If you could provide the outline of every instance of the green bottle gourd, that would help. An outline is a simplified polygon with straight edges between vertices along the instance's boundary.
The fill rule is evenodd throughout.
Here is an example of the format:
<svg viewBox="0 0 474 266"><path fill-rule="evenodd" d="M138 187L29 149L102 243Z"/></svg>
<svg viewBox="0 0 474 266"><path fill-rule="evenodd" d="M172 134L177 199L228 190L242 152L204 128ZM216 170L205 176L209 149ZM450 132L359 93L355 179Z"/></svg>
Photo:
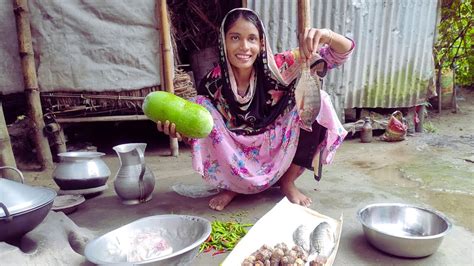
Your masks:
<svg viewBox="0 0 474 266"><path fill-rule="evenodd" d="M150 119L155 122L159 121L163 123L167 120L176 125L176 131L182 135L189 138L204 138L208 136L214 125L212 116L206 108L200 105L187 100L168 92L162 91L155 91L150 93L146 96L142 105L142 109L145 115Z"/></svg>

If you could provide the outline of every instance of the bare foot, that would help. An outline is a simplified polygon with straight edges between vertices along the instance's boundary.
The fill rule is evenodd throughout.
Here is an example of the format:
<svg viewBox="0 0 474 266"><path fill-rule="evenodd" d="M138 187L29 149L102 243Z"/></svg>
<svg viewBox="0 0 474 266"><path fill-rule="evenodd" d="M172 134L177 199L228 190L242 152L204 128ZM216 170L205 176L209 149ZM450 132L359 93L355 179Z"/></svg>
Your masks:
<svg viewBox="0 0 474 266"><path fill-rule="evenodd" d="M283 193L288 199L290 202L301 205L305 207L309 207L310 206L312 202L311 198L310 198L305 195L295 186L294 182L281 182L281 186L280 188Z"/></svg>
<svg viewBox="0 0 474 266"><path fill-rule="evenodd" d="M210 208L218 211L222 211L232 200L238 193L232 191L226 190L224 190L217 195L212 198L209 202L209 206Z"/></svg>

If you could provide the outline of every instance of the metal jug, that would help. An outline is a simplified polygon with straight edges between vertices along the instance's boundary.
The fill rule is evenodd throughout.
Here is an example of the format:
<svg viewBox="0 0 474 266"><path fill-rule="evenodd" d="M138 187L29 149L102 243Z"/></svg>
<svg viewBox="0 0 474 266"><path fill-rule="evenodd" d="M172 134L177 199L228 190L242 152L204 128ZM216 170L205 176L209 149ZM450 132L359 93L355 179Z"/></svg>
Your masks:
<svg viewBox="0 0 474 266"><path fill-rule="evenodd" d="M145 164L144 152L147 144L145 143L130 143L114 146L113 148L116 152L120 161L120 167L115 177L114 184L115 193L121 198L123 204L130 205L146 202L151 200L155 184L155 178L153 173Z"/></svg>

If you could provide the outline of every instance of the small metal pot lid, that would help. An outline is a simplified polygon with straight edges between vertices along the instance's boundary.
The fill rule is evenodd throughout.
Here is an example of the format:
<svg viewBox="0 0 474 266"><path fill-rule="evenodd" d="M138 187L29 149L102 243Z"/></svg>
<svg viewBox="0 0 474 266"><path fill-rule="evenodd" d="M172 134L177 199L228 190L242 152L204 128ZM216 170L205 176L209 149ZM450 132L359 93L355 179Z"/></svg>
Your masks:
<svg viewBox="0 0 474 266"><path fill-rule="evenodd" d="M74 152L69 152L59 153L58 155L62 160L66 159L89 160L101 157L105 155L106 154L101 152L83 151L72 151Z"/></svg>
<svg viewBox="0 0 474 266"><path fill-rule="evenodd" d="M0 178L0 203L6 206L7 212L8 210L10 216L25 212L27 212L38 208L53 201L57 194L54 190L49 188L36 186L31 186L17 182L2 178ZM0 208L0 218L7 216L3 208Z"/></svg>

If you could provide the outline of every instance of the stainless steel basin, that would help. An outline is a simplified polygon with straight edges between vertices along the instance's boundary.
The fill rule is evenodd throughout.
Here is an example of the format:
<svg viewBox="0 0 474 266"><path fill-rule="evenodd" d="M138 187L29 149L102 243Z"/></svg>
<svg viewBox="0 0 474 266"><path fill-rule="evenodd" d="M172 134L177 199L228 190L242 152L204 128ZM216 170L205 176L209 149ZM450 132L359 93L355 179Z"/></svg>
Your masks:
<svg viewBox="0 0 474 266"><path fill-rule="evenodd" d="M172 253L167 255L147 259L147 260L133 262L133 264L146 265L189 265L199 251L199 247L209 236L211 232L211 225L209 221L200 217L181 215L157 215L140 219L114 230L88 243L85 249L85 256L90 262L101 265L123 265L128 263L126 257L117 255L117 252L111 252L110 247L122 239L129 239L135 234L140 231L146 231L159 232L160 237L166 240L172 248Z"/></svg>
<svg viewBox="0 0 474 266"><path fill-rule="evenodd" d="M397 256L415 258L428 256L436 252L444 237L450 230L452 226L450 221L443 215L436 211L416 206L396 203L388 203L384 204L375 204L369 205L358 211L358 218L362 225L364 233L369 242L375 247L383 251Z"/></svg>

